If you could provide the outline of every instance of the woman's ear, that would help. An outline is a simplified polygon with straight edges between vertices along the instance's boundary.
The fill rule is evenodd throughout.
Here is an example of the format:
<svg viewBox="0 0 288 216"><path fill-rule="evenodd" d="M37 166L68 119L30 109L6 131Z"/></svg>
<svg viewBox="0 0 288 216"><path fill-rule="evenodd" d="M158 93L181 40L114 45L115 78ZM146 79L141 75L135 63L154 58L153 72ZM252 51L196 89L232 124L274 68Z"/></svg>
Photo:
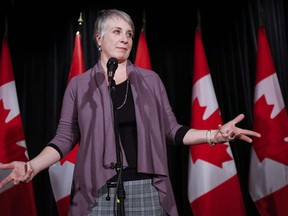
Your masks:
<svg viewBox="0 0 288 216"><path fill-rule="evenodd" d="M96 34L95 36L95 40L96 40L98 46L101 46L100 42L99 44L101 37L101 35L100 34Z"/></svg>

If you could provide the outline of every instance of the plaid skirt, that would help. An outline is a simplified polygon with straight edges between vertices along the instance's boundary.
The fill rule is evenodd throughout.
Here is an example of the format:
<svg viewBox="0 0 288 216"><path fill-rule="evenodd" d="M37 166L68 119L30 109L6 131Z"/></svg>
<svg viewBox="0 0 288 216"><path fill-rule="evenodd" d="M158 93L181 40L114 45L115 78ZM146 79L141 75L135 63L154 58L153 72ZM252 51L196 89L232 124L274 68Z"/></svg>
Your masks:
<svg viewBox="0 0 288 216"><path fill-rule="evenodd" d="M161 206L159 201L159 197L158 193L156 189L152 184L152 179L145 179L147 180L124 181L124 188L125 192L124 207L125 216L166 216L166 214ZM108 189L106 185L99 190L95 205L91 210L88 216L110 216L117 215L117 203L115 199L115 195L116 189L115 187L111 187ZM109 194L110 200L107 199L109 189Z"/></svg>

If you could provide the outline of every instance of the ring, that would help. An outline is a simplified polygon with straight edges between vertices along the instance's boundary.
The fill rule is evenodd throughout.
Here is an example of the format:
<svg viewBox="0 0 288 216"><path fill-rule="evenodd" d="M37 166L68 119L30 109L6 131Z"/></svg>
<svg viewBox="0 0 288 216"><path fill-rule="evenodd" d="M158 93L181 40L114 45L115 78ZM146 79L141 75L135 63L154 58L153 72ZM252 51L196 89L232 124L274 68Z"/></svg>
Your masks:
<svg viewBox="0 0 288 216"><path fill-rule="evenodd" d="M227 137L231 140L234 140L236 136L236 135L235 133L232 137L231 134Z"/></svg>

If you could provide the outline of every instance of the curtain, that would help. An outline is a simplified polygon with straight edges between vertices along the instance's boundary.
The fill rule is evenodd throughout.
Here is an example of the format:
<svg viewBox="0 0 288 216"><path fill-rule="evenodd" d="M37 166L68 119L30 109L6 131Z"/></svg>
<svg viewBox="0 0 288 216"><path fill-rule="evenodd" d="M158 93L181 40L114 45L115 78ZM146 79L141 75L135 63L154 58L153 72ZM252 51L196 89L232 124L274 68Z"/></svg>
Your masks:
<svg viewBox="0 0 288 216"><path fill-rule="evenodd" d="M28 152L31 158L37 155L51 139L55 133L60 113L62 99L67 82L73 50L74 36L78 23L79 13L83 13L82 41L86 69L91 67L98 61L97 49L93 40L93 26L97 10L108 8L117 8L125 11L131 15L136 27L133 49L129 58L134 62L137 43L142 24L142 13L144 9L146 14L146 37L153 69L157 72L164 82L172 107L179 122L186 125L190 125L191 101L191 84L193 67L194 33L197 23L197 12L200 12L203 43L205 43L205 50L221 114L224 122L228 121L240 113L245 113L246 119L238 125L251 129L253 124L253 99L255 75L256 53L256 41L257 29L260 21L264 23L272 54L286 106L288 106L288 65L287 24L288 4L283 0L242 1L230 3L215 2L211 4L205 1L201 3L192 2L193 5L162 2L161 7L142 2L121 3L114 1L108 3L91 1L79 2L66 2L64 7L55 1L40 2L32 1L27 2L14 0L1 8L0 23L1 39L5 28L5 19L7 19L8 33L8 41L10 47L20 108L22 116ZM185 147L168 146L169 169L172 183L180 215L192 215L187 196L187 167L189 148ZM248 192L248 175L250 158L251 144L234 141L231 145L239 177L248 215L254 216L258 214ZM39 215L56 216L57 212L47 169L34 178L35 197Z"/></svg>

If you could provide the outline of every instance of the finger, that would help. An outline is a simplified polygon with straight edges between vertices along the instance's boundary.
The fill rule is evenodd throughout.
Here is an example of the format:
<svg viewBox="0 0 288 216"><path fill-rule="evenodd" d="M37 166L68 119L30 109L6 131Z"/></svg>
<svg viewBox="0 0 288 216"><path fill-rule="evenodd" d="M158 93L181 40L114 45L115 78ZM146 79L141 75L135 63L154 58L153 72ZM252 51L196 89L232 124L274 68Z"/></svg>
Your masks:
<svg viewBox="0 0 288 216"><path fill-rule="evenodd" d="M26 183L30 181L31 179L32 181L33 175L33 170L29 162L27 162L26 165L26 173L22 179L23 179L22 181L26 182Z"/></svg>
<svg viewBox="0 0 288 216"><path fill-rule="evenodd" d="M242 133L239 137L238 135L238 139L240 139L249 143L252 143L253 140L249 137L243 134Z"/></svg>
<svg viewBox="0 0 288 216"><path fill-rule="evenodd" d="M14 164L12 163L8 163L6 164L2 164L0 165L0 169L4 169L2 170L9 169L13 169L14 168Z"/></svg>
<svg viewBox="0 0 288 216"><path fill-rule="evenodd" d="M234 140L236 138L236 134L235 133L232 133L228 136L229 140L233 141L231 140Z"/></svg>
<svg viewBox="0 0 288 216"><path fill-rule="evenodd" d="M14 185L18 185L20 182L20 180L14 179L13 182Z"/></svg>
<svg viewBox="0 0 288 216"><path fill-rule="evenodd" d="M261 137L261 134L257 132L250 130L245 129L241 129L241 134L243 134L247 136L248 136L259 137L257 138Z"/></svg>
<svg viewBox="0 0 288 216"><path fill-rule="evenodd" d="M26 164L27 172L31 173L32 172L33 172L30 162L28 161Z"/></svg>
<svg viewBox="0 0 288 216"><path fill-rule="evenodd" d="M236 124L243 120L245 116L244 114L240 114L237 116L232 120L233 124Z"/></svg>
<svg viewBox="0 0 288 216"><path fill-rule="evenodd" d="M10 182L12 180L13 180L11 176L10 175L8 176L1 181L0 184L0 189Z"/></svg>

